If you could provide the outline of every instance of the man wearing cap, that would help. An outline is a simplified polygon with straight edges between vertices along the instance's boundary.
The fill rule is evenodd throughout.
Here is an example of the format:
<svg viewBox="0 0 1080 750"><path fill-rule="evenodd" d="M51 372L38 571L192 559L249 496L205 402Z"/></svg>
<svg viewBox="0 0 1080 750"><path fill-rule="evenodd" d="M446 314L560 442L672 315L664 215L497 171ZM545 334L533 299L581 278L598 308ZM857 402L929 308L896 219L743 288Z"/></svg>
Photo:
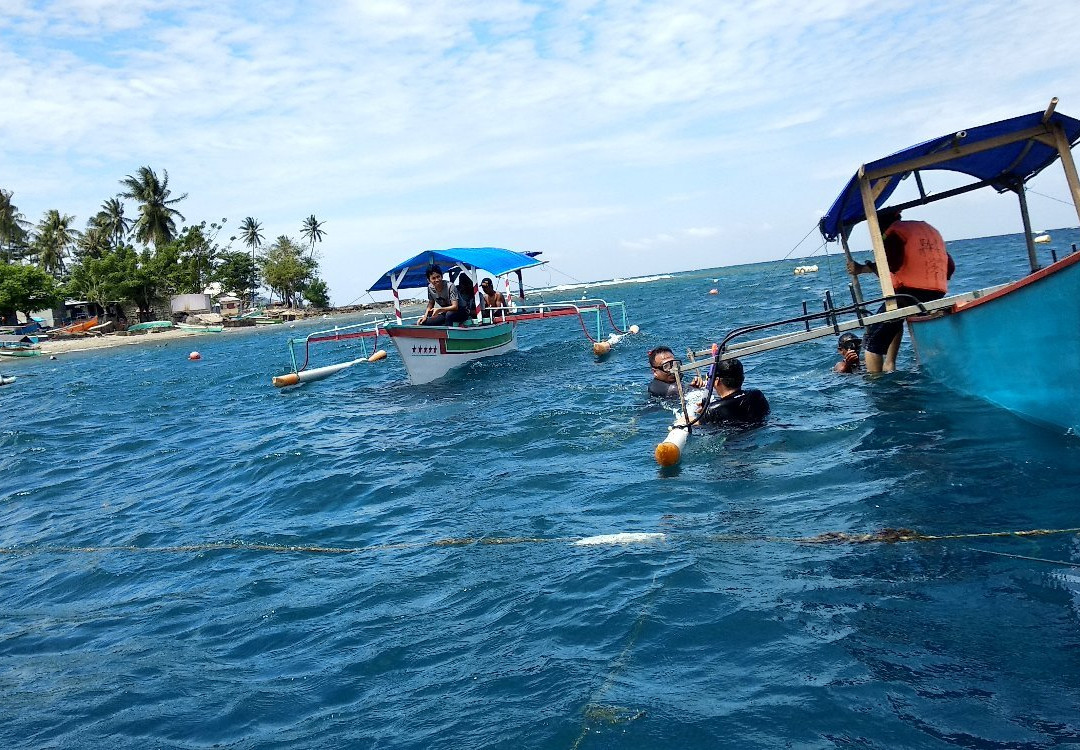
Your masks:
<svg viewBox="0 0 1080 750"><path fill-rule="evenodd" d="M948 290L948 282L955 269L955 263L946 251L944 241L940 233L928 223L920 221L900 221L900 210L893 208L883 208L876 214L883 234L885 251L895 293L907 295L921 302L927 302L945 297ZM903 332L903 321L896 320L871 325L866 330L864 359L867 372L894 372L896 359ZM871 273L880 274L875 262L859 263L849 260L847 265L849 274ZM878 312L886 310L884 304Z"/></svg>
<svg viewBox="0 0 1080 750"><path fill-rule="evenodd" d="M704 424L737 425L750 425L762 423L770 410L770 405L761 390L751 389L743 390L744 370L742 363L737 359L728 359L720 362L715 368L713 373L715 394L720 397L711 399L707 409L700 415L699 423Z"/></svg>
<svg viewBox="0 0 1080 750"><path fill-rule="evenodd" d="M860 367L859 353L862 342L860 338L853 333L847 332L840 336L837 343L837 350L842 359L834 365L834 372L839 373L855 373L859 371Z"/></svg>

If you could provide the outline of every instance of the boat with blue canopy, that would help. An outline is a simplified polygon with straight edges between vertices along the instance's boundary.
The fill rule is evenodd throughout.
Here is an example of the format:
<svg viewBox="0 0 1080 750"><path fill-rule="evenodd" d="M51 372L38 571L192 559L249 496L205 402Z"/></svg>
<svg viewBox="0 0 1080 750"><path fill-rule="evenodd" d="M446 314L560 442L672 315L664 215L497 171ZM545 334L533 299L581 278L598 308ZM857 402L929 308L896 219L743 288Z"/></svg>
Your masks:
<svg viewBox="0 0 1080 750"><path fill-rule="evenodd" d="M709 349L688 352L688 362L676 362L675 369L681 373L706 368L717 362L841 333L892 320L905 320L922 370L948 387L992 402L1037 423L1072 433L1080 432L1080 255L1074 251L1043 267L1038 258L1026 200L1026 183L1056 162L1061 162L1077 217L1080 222L1080 183L1071 150L1080 140L1080 120L1056 112L1056 97L1046 109L944 135L861 165L818 224L825 241L838 241L850 261L848 241L853 229L865 221L877 268L889 267L878 215L905 179L914 179L916 197L887 206L895 211L920 206L985 188L1016 195L1026 244L1029 273L1008 283L920 303L895 291L890 274L880 274L881 297L865 299L854 275L850 287L851 305L836 305L827 292L823 311L793 316L785 319L736 329ZM662 466L676 463L694 420L683 402L683 414L655 453ZM971 180L965 184L937 191L928 190L923 175L934 171L955 173ZM745 337L778 329L782 332L755 339ZM870 306L885 303L883 312L870 313Z"/></svg>
<svg viewBox="0 0 1080 750"><path fill-rule="evenodd" d="M575 315L598 356L604 356L625 334L637 332L636 326L627 326L624 303L594 299L526 304L521 272L545 263L535 257L540 253L524 253L492 247L425 250L386 271L368 291L390 291L393 295L395 321L384 327L405 365L411 384L418 385L433 381L471 360L504 354L517 349L517 326L522 322ZM428 288L427 272L434 265L453 276L464 274L471 280L474 291L474 316L457 325L421 325L403 320L399 290ZM507 306L485 308L481 303L478 275L482 271L502 281ZM511 294L510 275L518 278L518 299Z"/></svg>

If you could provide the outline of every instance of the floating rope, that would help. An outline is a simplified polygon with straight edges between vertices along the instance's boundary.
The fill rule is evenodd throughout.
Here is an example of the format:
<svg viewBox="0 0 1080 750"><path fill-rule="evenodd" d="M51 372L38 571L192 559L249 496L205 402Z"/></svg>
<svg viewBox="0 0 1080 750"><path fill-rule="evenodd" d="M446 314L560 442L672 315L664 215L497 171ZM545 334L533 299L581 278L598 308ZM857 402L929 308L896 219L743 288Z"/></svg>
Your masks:
<svg viewBox="0 0 1080 750"><path fill-rule="evenodd" d="M425 542L407 542L360 546L289 545L235 541L197 543L185 545L146 547L127 545L79 546L0 547L1 555L134 553L180 554L225 551L267 552L281 554L353 555L389 551L431 548L497 545L548 544L558 543L584 547L666 542L679 534L628 532L588 537L451 537ZM727 534L703 535L703 540L714 543L764 543L838 545L842 544L905 543L997 538L1022 538L1080 533L1080 527L1059 529L1040 529L932 535L905 528L886 528L870 533L828 532L808 537L789 537L747 534ZM694 535L686 534L682 538L691 539Z"/></svg>

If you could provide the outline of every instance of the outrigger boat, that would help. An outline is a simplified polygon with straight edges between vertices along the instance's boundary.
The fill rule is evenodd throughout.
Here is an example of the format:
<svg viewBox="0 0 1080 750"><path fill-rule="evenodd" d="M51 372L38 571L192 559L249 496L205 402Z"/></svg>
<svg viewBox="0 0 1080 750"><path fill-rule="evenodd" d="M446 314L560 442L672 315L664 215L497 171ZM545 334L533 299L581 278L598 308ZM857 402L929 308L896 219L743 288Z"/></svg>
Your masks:
<svg viewBox="0 0 1080 750"><path fill-rule="evenodd" d="M221 333L223 330L223 325L219 324L199 324L177 323L175 328L190 333Z"/></svg>
<svg viewBox="0 0 1080 750"><path fill-rule="evenodd" d="M1037 423L1076 434L1080 428L1080 253L1074 251L1042 268L1036 254L1025 194L1026 183L1060 159L1077 215L1080 220L1080 182L1070 149L1080 140L1080 121L1056 112L1056 97L1044 112L1036 112L942 136L860 166L819 224L826 242L839 240L849 260L848 239L853 228L865 220L878 268L888 267L877 215L903 179L914 175L919 197L891 206L902 211L986 187L1017 194L1031 272L1013 282L921 303L895 293L889 273L880 275L881 298L863 301L856 278L851 285L852 304L837 308L827 292L823 312L804 315L731 331L715 348L687 354L690 362L675 365L682 372L708 367L714 362L782 347L890 320L906 319L919 366L930 376L953 389L992 402ZM677 463L693 420L683 401L684 416L655 451L661 466ZM934 170L961 173L975 181L936 193L927 192L921 174ZM806 329L738 343L736 339L769 329L801 325ZM884 301L887 310L871 315L867 309Z"/></svg>
<svg viewBox="0 0 1080 750"><path fill-rule="evenodd" d="M15 335L5 335L0 337L0 356L9 357L33 357L40 356L42 352L40 345L35 337L25 335L21 336Z"/></svg>
<svg viewBox="0 0 1080 750"><path fill-rule="evenodd" d="M637 333L637 326L627 326L624 303L593 299L548 303L526 304L520 271L544 264L532 254L487 247L425 251L404 261L383 274L368 291L391 291L394 299L395 322L386 325L385 329L401 357L413 385L425 384L442 377L455 368L477 359L505 354L517 348L517 326L520 322L575 315L598 356L604 355L628 333ZM402 317L399 290L427 288L427 269L436 264L445 271L456 270L469 276L475 288L477 317L458 326L420 325L405 322ZM480 309L478 274L481 270L503 280L508 307ZM510 274L516 274L519 282L518 302L514 302L510 293ZM621 326L616 323L611 310L616 310L620 316ZM591 328L586 322L585 315L593 316ZM612 330L605 335L608 324Z"/></svg>

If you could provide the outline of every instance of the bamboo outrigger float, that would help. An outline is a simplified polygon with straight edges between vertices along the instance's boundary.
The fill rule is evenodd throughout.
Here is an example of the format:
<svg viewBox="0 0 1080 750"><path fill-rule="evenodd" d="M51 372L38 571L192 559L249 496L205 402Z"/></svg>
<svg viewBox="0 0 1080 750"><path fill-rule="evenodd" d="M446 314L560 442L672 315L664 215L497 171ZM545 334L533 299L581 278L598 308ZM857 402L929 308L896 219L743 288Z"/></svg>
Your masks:
<svg viewBox="0 0 1080 750"><path fill-rule="evenodd" d="M275 387L281 388L321 380L363 362L377 362L386 358L386 351L377 349L378 334L390 319L384 316L378 316L373 319L359 323L313 332L302 338L289 339L287 343L292 365L292 372L272 378L272 382ZM347 341L354 340L360 344L362 356L346 362L316 368L308 369L312 344ZM296 347L303 344L303 360L298 362ZM369 351L367 339L373 340Z"/></svg>
<svg viewBox="0 0 1080 750"><path fill-rule="evenodd" d="M1080 433L1080 253L1075 252L1041 269L1036 253L1025 193L1026 182L1060 159L1078 217L1080 221L1080 182L1070 149L1080 140L1080 121L1056 112L1056 97L1044 112L1036 112L942 136L861 166L819 223L826 241L840 240L845 256L851 261L848 239L853 228L865 220L878 269L889 268L877 215L902 180L914 175L919 197L891 206L902 211L986 187L1017 194L1031 273L1013 282L923 303L895 293L889 273L880 274L881 298L864 301L856 277L851 284L852 305L836 307L827 293L824 311L734 330L712 349L688 353L689 363L676 363L677 374L709 367L715 362L762 352L900 318L907 321L919 365L932 377L959 391L988 400L1033 421L1067 432ZM662 466L677 463L694 420L683 403L684 416L655 453ZM933 170L957 172L975 179L973 183L935 193L927 192L921 174ZM804 329L746 341L734 340L756 332L802 324ZM884 302L886 311L871 315L867 307Z"/></svg>
<svg viewBox="0 0 1080 750"><path fill-rule="evenodd" d="M368 291L392 291L394 301L395 321L384 327L401 357L413 385L425 384L446 375L449 371L472 360L504 354L517 349L516 326L522 322L560 317L576 317L597 356L605 356L626 334L637 332L637 326L627 326L625 307L622 302L610 302L600 299L548 303L526 304L521 278L521 271L544 264L535 255L488 247L484 248L458 248L423 252L399 264L382 275ZM421 325L404 322L401 310L399 289L427 288L427 270L436 264L445 272L454 270L469 277L474 286L476 317L458 325ZM503 279L507 306L483 308L480 302L478 275L481 270ZM510 291L510 274L517 274L519 291L516 303ZM593 325L586 324L586 318L591 316ZM621 326L616 321L613 310L617 312Z"/></svg>

